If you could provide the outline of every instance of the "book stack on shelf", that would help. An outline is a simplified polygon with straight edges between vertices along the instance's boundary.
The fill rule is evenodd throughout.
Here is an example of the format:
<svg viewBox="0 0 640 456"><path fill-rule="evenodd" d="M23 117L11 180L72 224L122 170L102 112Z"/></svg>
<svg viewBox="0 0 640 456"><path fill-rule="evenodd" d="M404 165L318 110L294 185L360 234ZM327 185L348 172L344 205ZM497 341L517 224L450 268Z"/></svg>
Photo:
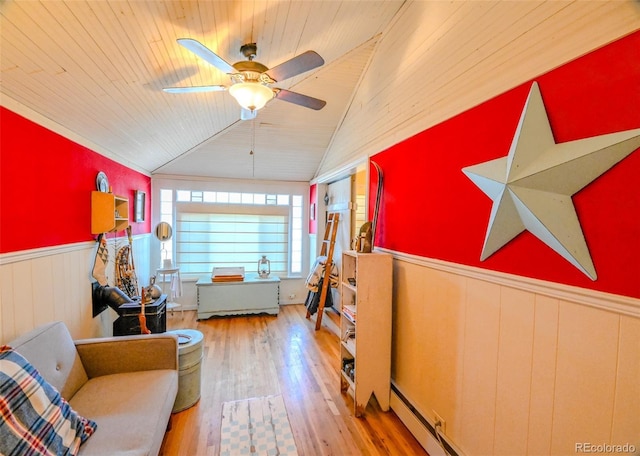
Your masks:
<svg viewBox="0 0 640 456"><path fill-rule="evenodd" d="M342 310L346 317L354 323L356 322L356 306L354 305L343 305L343 306Z"/></svg>
<svg viewBox="0 0 640 456"><path fill-rule="evenodd" d="M237 282L244 281L245 273L244 267L213 267L212 274L211 278L212 282Z"/></svg>

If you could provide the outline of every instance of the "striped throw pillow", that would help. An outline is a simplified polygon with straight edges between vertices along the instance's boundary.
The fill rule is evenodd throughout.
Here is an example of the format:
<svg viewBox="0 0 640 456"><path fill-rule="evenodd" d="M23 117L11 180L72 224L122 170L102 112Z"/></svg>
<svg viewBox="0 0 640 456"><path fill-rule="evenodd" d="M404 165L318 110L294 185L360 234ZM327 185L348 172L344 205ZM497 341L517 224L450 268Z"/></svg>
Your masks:
<svg viewBox="0 0 640 456"><path fill-rule="evenodd" d="M94 433L97 427L96 423L78 415L54 387L45 381L36 369L20 354L5 346L0 349L0 424L0 454L9 456L46 455L77 455L81 444Z"/></svg>

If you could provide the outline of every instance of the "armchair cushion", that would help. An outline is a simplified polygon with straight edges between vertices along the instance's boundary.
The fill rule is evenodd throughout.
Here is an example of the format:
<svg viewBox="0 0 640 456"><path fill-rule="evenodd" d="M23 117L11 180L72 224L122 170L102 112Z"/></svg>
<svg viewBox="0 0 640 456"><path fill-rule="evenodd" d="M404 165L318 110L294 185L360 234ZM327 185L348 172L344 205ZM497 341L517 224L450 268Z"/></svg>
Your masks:
<svg viewBox="0 0 640 456"><path fill-rule="evenodd" d="M126 336L76 340L75 346L88 377L93 378L104 375L139 371L165 369L178 370L178 350L177 335L169 333L150 334L143 337L137 336Z"/></svg>
<svg viewBox="0 0 640 456"><path fill-rule="evenodd" d="M37 328L10 342L11 347L31 363L47 381L61 393L62 397L68 400L77 392L88 379L85 370L79 357L68 329L62 322L53 322Z"/></svg>
<svg viewBox="0 0 640 456"><path fill-rule="evenodd" d="M98 423L100 428L82 447L82 454L89 454L93 456L130 455L155 455L159 453L166 428L166 422L159 417L170 417L178 387L178 376L176 370L158 370L121 373L91 378L85 385L70 401L71 406L80 413L91 417Z"/></svg>

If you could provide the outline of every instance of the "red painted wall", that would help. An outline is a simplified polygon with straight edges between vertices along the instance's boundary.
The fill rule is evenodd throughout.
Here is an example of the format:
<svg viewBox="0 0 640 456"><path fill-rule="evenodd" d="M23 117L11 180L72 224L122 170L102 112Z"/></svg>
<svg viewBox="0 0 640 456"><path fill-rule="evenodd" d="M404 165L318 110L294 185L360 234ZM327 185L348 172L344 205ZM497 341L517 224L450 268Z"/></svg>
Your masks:
<svg viewBox="0 0 640 456"><path fill-rule="evenodd" d="M592 281L564 259L528 232L523 233L483 262L479 260L492 204L491 200L461 172L463 167L506 156L531 85L530 81L371 157L382 167L384 174L384 191L376 245L401 252L628 296L640 299L640 149L636 151L575 195L573 199L598 276L597 282ZM640 127L640 31L537 78L557 143ZM370 196L375 194L375 182L370 182Z"/></svg>
<svg viewBox="0 0 640 456"><path fill-rule="evenodd" d="M114 194L129 198L130 221L133 217L134 190L146 191L145 223L131 222L133 234L150 232L151 179L43 127L5 108L0 106L0 253L10 252L91 240L95 238L91 233L91 191L96 189L96 174L103 170L107 175Z"/></svg>

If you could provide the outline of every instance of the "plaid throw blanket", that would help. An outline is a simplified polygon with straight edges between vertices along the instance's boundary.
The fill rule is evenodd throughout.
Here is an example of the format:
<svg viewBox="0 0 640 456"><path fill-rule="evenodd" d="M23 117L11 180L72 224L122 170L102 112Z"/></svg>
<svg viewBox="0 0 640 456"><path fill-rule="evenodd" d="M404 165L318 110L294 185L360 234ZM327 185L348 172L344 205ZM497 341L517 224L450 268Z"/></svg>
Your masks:
<svg viewBox="0 0 640 456"><path fill-rule="evenodd" d="M324 276L327 257L325 256L318 256L306 280L307 289L313 292L318 292L320 283ZM339 272L336 264L332 261L329 277L330 279L330 287L337 288L339 284Z"/></svg>
<svg viewBox="0 0 640 456"><path fill-rule="evenodd" d="M77 455L81 444L96 430L96 423L80 416L75 412L54 387L46 382L32 365L22 356L8 347L0 347L0 354L0 424L0 454L8 456L47 455Z"/></svg>

